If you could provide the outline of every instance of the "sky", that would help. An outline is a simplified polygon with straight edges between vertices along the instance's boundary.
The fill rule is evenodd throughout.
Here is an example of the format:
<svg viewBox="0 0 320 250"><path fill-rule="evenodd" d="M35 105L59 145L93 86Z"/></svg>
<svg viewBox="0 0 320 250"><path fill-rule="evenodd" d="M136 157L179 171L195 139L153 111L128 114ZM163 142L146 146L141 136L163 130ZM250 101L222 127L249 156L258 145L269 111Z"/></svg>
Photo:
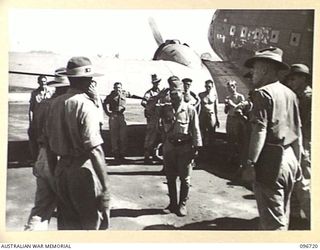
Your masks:
<svg viewBox="0 0 320 250"><path fill-rule="evenodd" d="M99 54L109 56L113 56L119 53L120 58L137 59L151 59L158 46L155 41L148 23L148 18L153 17L164 40L169 39L178 39L183 43L189 44L199 55L205 52L209 52L214 55L208 41L208 31L212 16L215 10L104 10L73 10L59 9L55 10L51 9L11 9L8 17L9 33L9 47L10 51L34 51L45 50L61 54L76 55L94 55Z"/></svg>

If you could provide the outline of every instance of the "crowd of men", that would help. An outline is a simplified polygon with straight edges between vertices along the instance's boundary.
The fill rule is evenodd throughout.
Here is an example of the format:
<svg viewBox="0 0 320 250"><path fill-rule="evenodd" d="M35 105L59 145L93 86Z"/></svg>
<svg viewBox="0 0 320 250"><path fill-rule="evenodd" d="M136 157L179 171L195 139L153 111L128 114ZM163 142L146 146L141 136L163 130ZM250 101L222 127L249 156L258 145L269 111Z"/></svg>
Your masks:
<svg viewBox="0 0 320 250"><path fill-rule="evenodd" d="M104 153L102 146L101 126L103 122L103 109L109 118L112 152L117 162L122 163L126 155L126 124L124 113L126 106L126 98L137 97L122 89L122 85L119 81L114 84L114 90L101 102L93 77L102 76L93 70L91 62L87 57L72 57L65 68L56 69L55 80L46 84L46 76L38 77L39 88L32 93L30 101L30 120L29 137L35 162L34 173L37 179L37 186L35 203L24 230L39 230L47 227L51 217L57 209L58 230L102 230L109 228L110 218L110 192ZM310 163L311 137L311 77L308 66L301 64L295 64L290 67L282 61L282 50L278 48L268 48L257 52L245 62L245 66L251 69L253 89L247 99L237 91L237 83L231 79L227 83L228 95L225 101L225 112L227 116L227 137L230 145L235 145L240 154L241 178L244 182L252 184L256 199L260 218L260 229L265 230L287 230L289 223L291 195L298 211L302 210L310 221L310 191L311 167ZM154 73L151 77L152 88L147 91L142 99L147 125L144 146L144 159L146 164L152 163L155 159L155 147L161 141L163 145L163 165L168 187L169 203L163 212L186 216L192 170L195 158L202 146L209 146L216 128L220 126L217 107L218 99L214 83L211 79L204 82L205 91L197 95L190 90L192 79L188 78L180 80L176 75L167 78L168 88L160 90L159 84L162 80ZM280 70L290 70L284 82L279 81ZM176 188L178 176L180 180L180 189Z"/></svg>

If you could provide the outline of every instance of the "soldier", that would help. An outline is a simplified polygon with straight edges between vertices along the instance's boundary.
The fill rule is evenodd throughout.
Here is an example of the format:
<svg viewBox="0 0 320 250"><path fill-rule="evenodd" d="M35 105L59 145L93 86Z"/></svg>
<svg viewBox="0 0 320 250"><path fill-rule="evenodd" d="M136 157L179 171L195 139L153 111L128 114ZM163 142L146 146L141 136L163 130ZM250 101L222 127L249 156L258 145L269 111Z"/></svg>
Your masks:
<svg viewBox="0 0 320 250"><path fill-rule="evenodd" d="M228 142L230 147L235 148L236 152L240 153L240 158L242 161L243 153L243 140L244 142L243 133L243 126L241 120L242 117L240 117L237 111L241 110L237 108L238 104L239 104L245 100L243 95L237 92L237 84L235 80L231 80L227 82L227 87L229 94L225 100L225 106L224 111L227 115L226 126L226 130ZM230 151L234 153L234 149Z"/></svg>
<svg viewBox="0 0 320 250"><path fill-rule="evenodd" d="M109 201L110 197L107 176L105 169L105 158L103 150L101 146L103 142L100 132L100 125L101 111L97 106L94 99L87 94L92 86L92 77L101 75L93 71L91 60L85 57L74 57L69 60L66 71L58 75L67 76L70 83L70 87L66 93L52 100L49 109L47 123L47 133L50 150L59 158L56 167L55 174L58 198L58 230L91 230L106 229L109 224Z"/></svg>
<svg viewBox="0 0 320 250"><path fill-rule="evenodd" d="M297 182L294 191L294 195L296 195L299 202L301 208L304 212L308 220L310 221L310 195L311 173L311 112L312 94L312 90L310 86L309 87L311 77L309 69L306 65L302 64L294 64L290 66L290 71L287 77L286 85L294 91L298 97L299 101L300 116L302 124L302 144L303 146L301 162L302 173L302 177L301 181Z"/></svg>
<svg viewBox="0 0 320 250"><path fill-rule="evenodd" d="M255 52L254 56L245 62L246 67L252 68L252 81L256 89L252 92L251 97L253 108L250 115L251 133L248 154L248 158L242 172L242 176L243 180L254 184L254 190L260 217L260 226L262 230L287 230L289 222L289 209L290 199L294 184L300 177L301 173L299 167L300 153L301 125L299 114L298 101L295 94L278 80L278 74L280 70L285 70L289 68L286 64L282 62L282 50L278 48L269 48Z"/></svg>
<svg viewBox="0 0 320 250"><path fill-rule="evenodd" d="M160 102L157 96L160 93L159 84L161 80L156 74L151 74L151 80L153 87L146 92L142 101L141 104L145 109L144 112L147 122L146 134L144 144L144 160L146 164L154 163L150 158L151 155L155 159L154 153L156 144L159 139L159 135L158 128L159 118L156 111L156 103Z"/></svg>
<svg viewBox="0 0 320 250"><path fill-rule="evenodd" d="M192 83L192 79L188 78L186 78L182 79L182 80L184 88L184 102L192 104L198 111L198 109L200 102L200 101L196 94L190 90L191 85Z"/></svg>
<svg viewBox="0 0 320 250"><path fill-rule="evenodd" d="M55 71L56 78L47 84L50 87L55 88L54 94L53 94L51 99L47 99L38 104L37 113L35 116L34 122L38 130L37 142L39 147L39 152L36 163L33 168L33 173L36 178L37 187L36 188L34 207L32 209L24 229L26 231L43 230L47 230L51 218L57 206L56 190L54 178L54 163L48 160L48 156L50 160L50 152L47 152L48 148L47 143L45 129L45 125L48 113L49 105L50 101L66 92L69 86L69 83L67 77L62 77L57 75L58 73L66 70L66 68L60 68Z"/></svg>
<svg viewBox="0 0 320 250"><path fill-rule="evenodd" d="M103 107L105 112L109 117L109 126L110 130L112 151L116 162L121 162L125 161L126 150L127 146L127 135L126 131L127 129L127 125L125 119L124 112L126 108L126 99L132 95L130 93L122 89L122 82L114 82L114 90L108 95L106 97L103 103Z"/></svg>
<svg viewBox="0 0 320 250"><path fill-rule="evenodd" d="M165 173L166 175L170 202L165 211L175 213L179 216L186 216L187 212L186 203L188 199L190 184L190 176L192 169L194 159L199 147L201 147L202 143L197 112L193 106L188 104L183 101L183 88L182 83L177 76L171 76L168 80L170 87L170 92L171 104L163 105L160 115L163 128L164 138L163 152ZM177 200L177 191L176 182L178 175L180 179L180 191L179 204Z"/></svg>
<svg viewBox="0 0 320 250"><path fill-rule="evenodd" d="M215 131L216 128L219 128L220 124L218 117L218 108L217 110L218 100L216 90L216 89L212 80L207 80L205 83L205 87L206 91L199 93L200 103L200 111L199 118L201 133L203 141L204 146L208 146L210 144L210 140Z"/></svg>
<svg viewBox="0 0 320 250"><path fill-rule="evenodd" d="M38 108L40 103L45 100L51 98L54 89L50 87L47 86L47 80L46 76L42 75L39 75L37 80L38 80L39 87L36 90L32 91L30 100L29 113L29 127L28 132L29 138L29 142L31 154L33 159L36 160L38 155L38 150L39 150L37 141L39 129L36 127L36 123L33 121L36 119L37 111Z"/></svg>

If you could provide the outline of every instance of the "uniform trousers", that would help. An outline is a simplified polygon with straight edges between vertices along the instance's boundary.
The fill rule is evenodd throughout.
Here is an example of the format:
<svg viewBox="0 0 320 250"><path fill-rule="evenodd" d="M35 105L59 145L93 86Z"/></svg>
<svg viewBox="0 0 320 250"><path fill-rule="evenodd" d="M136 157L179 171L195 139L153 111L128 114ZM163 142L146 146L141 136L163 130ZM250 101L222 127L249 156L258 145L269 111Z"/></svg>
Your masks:
<svg viewBox="0 0 320 250"><path fill-rule="evenodd" d="M260 217L260 230L287 230L289 225L290 202L291 194L292 194L295 182L301 177L301 173L297 159L292 148L288 147L284 151L281 164L280 169L278 176L276 180L273 184L267 185L256 181L254 184L254 191L257 203L259 213Z"/></svg>
<svg viewBox="0 0 320 250"><path fill-rule="evenodd" d="M124 115L121 113L112 113L109 119L109 123L111 140L112 151L115 157L124 156L126 155L127 143L127 136L126 129L127 131L127 126Z"/></svg>
<svg viewBox="0 0 320 250"><path fill-rule="evenodd" d="M235 149L231 151L233 155L235 150L239 155L240 163L240 165L242 165L246 162L248 151L247 153L248 147L249 139L247 126L240 116L233 116L229 115L227 116L226 127L227 139L230 145L229 146Z"/></svg>
<svg viewBox="0 0 320 250"><path fill-rule="evenodd" d="M46 150L44 147L40 147L38 157L33 170L33 173L36 177L36 189L34 207L33 207L29 216L28 221L26 226L26 230L48 230L48 224L57 206L56 188L55 181L54 177L50 170L47 157Z"/></svg>
<svg viewBox="0 0 320 250"><path fill-rule="evenodd" d="M145 134L144 147L145 153L149 154L147 155L152 155L154 149L159 138L158 121L159 121L157 117L156 116L152 116L152 117L147 118L146 135Z"/></svg>
<svg viewBox="0 0 320 250"><path fill-rule="evenodd" d="M32 127L34 126L30 126L28 130L29 144L29 149L33 160L36 161L37 157L38 157L39 149L39 145L37 140L38 136L37 135L37 131Z"/></svg>
<svg viewBox="0 0 320 250"><path fill-rule="evenodd" d="M229 115L227 116L226 125L226 131L229 143L230 142L234 143L238 143L240 142L241 130L240 118L233 116Z"/></svg>
<svg viewBox="0 0 320 250"><path fill-rule="evenodd" d="M302 177L295 185L293 195L295 199L291 202L291 207L293 211L293 216L297 216L300 217L300 209L303 211L307 219L310 221L311 211L310 212L311 200L310 194L311 186L311 167L310 148L311 150L310 140L304 140L304 149L302 155L301 163Z"/></svg>
<svg viewBox="0 0 320 250"><path fill-rule="evenodd" d="M102 186L94 170L90 159L83 158L62 157L58 162L55 173L57 185L58 201L58 230L102 230L107 229L108 225L104 223L106 222L103 211L98 211L98 197L102 192Z"/></svg>
<svg viewBox="0 0 320 250"><path fill-rule="evenodd" d="M185 145L175 146L166 139L163 146L163 155L164 159L163 159L166 177L167 179L168 185L176 185L176 181L179 176L181 184L180 197L180 201L188 199L188 194L181 194L181 190L186 190L187 193L190 186L191 175L194 159L194 150L191 143L183 144ZM181 195L185 196L187 197L181 197Z"/></svg>

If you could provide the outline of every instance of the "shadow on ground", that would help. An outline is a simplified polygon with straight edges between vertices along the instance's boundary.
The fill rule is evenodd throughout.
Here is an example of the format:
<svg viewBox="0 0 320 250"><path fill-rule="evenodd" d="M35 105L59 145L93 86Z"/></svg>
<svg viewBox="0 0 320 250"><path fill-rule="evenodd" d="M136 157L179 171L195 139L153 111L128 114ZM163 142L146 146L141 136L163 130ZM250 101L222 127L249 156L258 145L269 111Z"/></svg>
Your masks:
<svg viewBox="0 0 320 250"><path fill-rule="evenodd" d="M117 217L137 217L147 215L158 215L165 214L163 211L163 209L112 209L110 213L110 217L112 218Z"/></svg>
<svg viewBox="0 0 320 250"><path fill-rule="evenodd" d="M258 222L259 218L257 217L253 219L249 220L237 218L229 217L222 217L224 218L219 218L212 220L205 221L188 224L185 225L181 227L176 227L172 225L153 225L145 227L144 230L240 230L244 231L249 230L258 230Z"/></svg>
<svg viewBox="0 0 320 250"><path fill-rule="evenodd" d="M141 171L121 172L108 171L108 175L115 175L132 176L138 175L145 176L165 176L163 175L165 174L160 171Z"/></svg>

